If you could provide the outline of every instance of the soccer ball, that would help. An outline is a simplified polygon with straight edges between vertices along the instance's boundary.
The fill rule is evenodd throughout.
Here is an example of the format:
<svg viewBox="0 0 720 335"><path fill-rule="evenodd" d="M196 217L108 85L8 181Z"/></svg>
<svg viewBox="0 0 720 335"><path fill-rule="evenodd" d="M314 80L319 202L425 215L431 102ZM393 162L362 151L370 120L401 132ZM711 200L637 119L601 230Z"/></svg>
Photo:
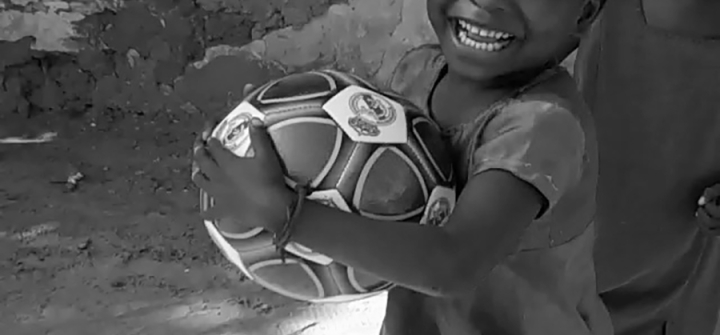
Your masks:
<svg viewBox="0 0 720 335"><path fill-rule="evenodd" d="M412 103L392 93L382 93L357 76L330 70L321 70L290 75L263 85L252 92L220 122L211 135L217 138L234 154L245 157L253 154L247 127L252 117L263 120L285 167L287 186L308 185L312 191L306 198L338 209L378 220L417 222L421 224L442 225L455 204L453 168L444 146L439 128ZM218 222L204 221L209 234L228 260L240 268L245 275L265 288L288 297L311 302L337 302L359 299L391 288L391 284L382 279L335 262L329 257L296 243L288 243L284 260L273 244L272 234L260 228L237 232L220 231ZM204 209L213 206L213 200L201 191L201 205Z"/></svg>

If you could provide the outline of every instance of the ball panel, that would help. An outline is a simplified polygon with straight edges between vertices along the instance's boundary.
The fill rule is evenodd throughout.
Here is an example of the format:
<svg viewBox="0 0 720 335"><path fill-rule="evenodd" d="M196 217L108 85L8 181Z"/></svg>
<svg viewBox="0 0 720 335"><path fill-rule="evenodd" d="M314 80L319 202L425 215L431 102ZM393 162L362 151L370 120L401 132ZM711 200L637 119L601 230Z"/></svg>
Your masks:
<svg viewBox="0 0 720 335"><path fill-rule="evenodd" d="M388 282L370 274L357 270L353 268L346 268L349 284L358 292L365 293L372 292L389 288L392 284L388 283Z"/></svg>
<svg viewBox="0 0 720 335"><path fill-rule="evenodd" d="M289 104L277 104L263 107L262 110L265 115L264 122L265 126L271 126L276 123L298 117L317 117L330 119L330 118L322 107L326 100L327 99L315 99Z"/></svg>
<svg viewBox="0 0 720 335"><path fill-rule="evenodd" d="M316 263L322 265L330 265L333 261L332 259L322 254L316 252L311 249L304 246L294 242L292 242L285 246L286 251L302 259Z"/></svg>
<svg viewBox="0 0 720 335"><path fill-rule="evenodd" d="M358 143L347 140L345 140L337 159L338 163L332 167L326 179L317 187L321 189L335 189L341 195L343 199L352 199L353 194L357 184L357 180L361 174L363 166L378 145Z"/></svg>
<svg viewBox="0 0 720 335"><path fill-rule="evenodd" d="M338 190L332 189L330 190L324 190L316 191L308 195L306 199L312 200L320 203L326 206L332 207L346 212L351 212L350 208Z"/></svg>
<svg viewBox="0 0 720 335"><path fill-rule="evenodd" d="M337 89L337 82L330 76L321 72L312 71L303 73L292 74L276 80L259 92L255 100L262 105L268 105L278 103L285 103L294 102L329 96L335 93Z"/></svg>
<svg viewBox="0 0 720 335"><path fill-rule="evenodd" d="M227 242L225 238L221 235L212 222L208 221L204 221L205 226L211 238L214 243L219 249L226 259L239 268L243 274L252 279L253 277L252 273L248 269L243 260L243 257L240 252Z"/></svg>
<svg viewBox="0 0 720 335"><path fill-rule="evenodd" d="M451 180L453 168L451 159L446 146L441 136L441 132L439 128L429 120L425 118L416 118L412 120L412 129L413 135L422 148L427 158L431 163L437 172L442 177L445 182L449 182Z"/></svg>
<svg viewBox="0 0 720 335"><path fill-rule="evenodd" d="M255 275L254 278L259 284L277 293L300 300L311 300L320 299L325 297L325 290L319 278L312 269L301 261L293 259L286 259L284 263L281 259L275 259L256 263L249 266L249 270Z"/></svg>
<svg viewBox="0 0 720 335"><path fill-rule="evenodd" d="M238 239L249 239L257 236L263 232L263 228L253 228L237 229L241 225L233 218L224 218L215 221L215 225L223 236L227 238Z"/></svg>
<svg viewBox="0 0 720 335"><path fill-rule="evenodd" d="M342 134L332 120L320 118L299 117L280 122L267 128L281 159L285 164L288 177L295 182L316 187L325 177L336 162L342 143Z"/></svg>
<svg viewBox="0 0 720 335"><path fill-rule="evenodd" d="M219 139L223 145L235 154L239 156L251 156L250 149L250 140L248 127L252 118L257 118L261 120L265 120L265 115L248 102L243 101L225 117L213 131L212 136Z"/></svg>
<svg viewBox="0 0 720 335"><path fill-rule="evenodd" d="M363 78L350 73L341 72L331 69L325 69L321 71L327 73L340 80L341 80L349 86L351 85L355 85L359 86L376 91L375 85L372 84L368 81Z"/></svg>
<svg viewBox="0 0 720 335"><path fill-rule="evenodd" d="M426 206L423 216L420 221L420 224L426 224L436 226L441 226L445 224L456 204L456 193L454 189L448 187L438 186L431 193Z"/></svg>
<svg viewBox="0 0 720 335"><path fill-rule="evenodd" d="M425 129L421 124L426 122L434 126L421 109L399 96L377 92L371 83L350 74L324 70L289 76L262 86L254 91L225 118L213 133L238 155L253 155L246 124L253 116L263 120L280 152L281 158L290 171L286 178L291 186L293 177L309 183L317 189L307 198L342 210L381 220L421 222L425 224L442 224L454 204L452 169L445 176L442 163L450 164L434 141L440 138L440 132ZM234 231L231 219L205 223L209 233L226 258L259 284L280 294L300 300L316 302L338 302L354 300L377 294L393 285L371 275L334 262L331 258L294 243L287 245L286 264L282 263L281 256L273 244L272 234L261 229ZM202 195L201 206L206 208L212 205L207 195Z"/></svg>
<svg viewBox="0 0 720 335"><path fill-rule="evenodd" d="M407 138L407 126L404 109L401 105L376 92L354 85L347 87L334 96L324 104L323 108L353 141L364 143L405 143Z"/></svg>
<svg viewBox="0 0 720 335"><path fill-rule="evenodd" d="M367 160L358 179L353 198L353 204L363 215L377 219L399 221L405 220L422 213L428 195L428 191L420 172L410 159L401 151L394 147L384 146L376 150Z"/></svg>
<svg viewBox="0 0 720 335"><path fill-rule="evenodd" d="M211 224L216 232L228 243L235 249L239 251L249 250L253 250L265 247L272 244L272 239L269 233L260 228L242 229L238 230L236 225L232 222L232 219L223 219L212 221L204 221L208 224ZM200 195L200 205L202 212L213 206L213 200L205 192L201 190Z"/></svg>
<svg viewBox="0 0 720 335"><path fill-rule="evenodd" d="M418 141L412 136L408 138L408 142L404 145L397 146L397 148L403 152L411 159L422 175L428 189L431 189L437 185L443 183L443 179L432 164L430 159L426 156L425 152Z"/></svg>

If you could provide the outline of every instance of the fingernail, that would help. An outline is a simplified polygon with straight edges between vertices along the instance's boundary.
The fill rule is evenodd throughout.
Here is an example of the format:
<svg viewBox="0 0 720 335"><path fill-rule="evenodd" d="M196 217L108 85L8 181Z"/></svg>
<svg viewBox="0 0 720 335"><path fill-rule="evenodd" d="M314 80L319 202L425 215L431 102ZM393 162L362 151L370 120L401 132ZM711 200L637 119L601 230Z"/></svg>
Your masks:
<svg viewBox="0 0 720 335"><path fill-rule="evenodd" d="M703 196L699 199L698 204L699 206L703 206L707 204L707 200L705 196Z"/></svg>

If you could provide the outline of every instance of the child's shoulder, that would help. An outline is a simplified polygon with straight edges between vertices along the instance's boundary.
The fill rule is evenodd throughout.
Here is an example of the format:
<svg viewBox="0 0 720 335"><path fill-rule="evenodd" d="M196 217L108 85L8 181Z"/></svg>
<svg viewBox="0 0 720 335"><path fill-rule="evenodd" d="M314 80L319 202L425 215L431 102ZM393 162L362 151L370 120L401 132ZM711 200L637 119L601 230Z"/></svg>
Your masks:
<svg viewBox="0 0 720 335"><path fill-rule="evenodd" d="M568 72L562 68L558 68L549 72L547 76L523 91L504 108L506 110L516 110L514 109L526 110L531 114L565 113L578 116L589 113L588 107L583 100L574 80Z"/></svg>
<svg viewBox="0 0 720 335"><path fill-rule="evenodd" d="M584 139L588 132L593 126L592 118L589 109L582 99L571 76L565 70L559 70L540 81L503 105L496 112L490 121L488 130L495 130L501 134L508 129L522 129L537 136L547 136L554 137L566 134L572 134Z"/></svg>
<svg viewBox="0 0 720 335"><path fill-rule="evenodd" d="M424 86L431 85L437 74L441 69L444 64L444 59L440 47L434 44L426 44L411 49L405 53L398 63L386 87L402 95L409 96L414 94Z"/></svg>

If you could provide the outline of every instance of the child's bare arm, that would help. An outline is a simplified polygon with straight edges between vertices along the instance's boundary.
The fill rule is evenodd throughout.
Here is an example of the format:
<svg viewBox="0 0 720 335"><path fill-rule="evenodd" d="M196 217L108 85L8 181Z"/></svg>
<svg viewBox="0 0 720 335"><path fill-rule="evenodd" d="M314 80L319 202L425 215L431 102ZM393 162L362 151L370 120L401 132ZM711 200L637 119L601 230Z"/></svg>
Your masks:
<svg viewBox="0 0 720 335"><path fill-rule="evenodd" d="M501 258L516 250L520 235L540 211L543 197L529 185L506 172L497 170L481 174L471 180L458 200L455 210L444 227L422 226L416 223L379 221L344 212L308 201L297 222L294 240L324 254L331 255L335 260L428 295L443 296L464 293L496 265Z"/></svg>
<svg viewBox="0 0 720 335"><path fill-rule="evenodd" d="M712 0L643 0L643 7L647 24L652 27L678 34L704 38L720 37L720 20L718 20L720 13L720 1Z"/></svg>

